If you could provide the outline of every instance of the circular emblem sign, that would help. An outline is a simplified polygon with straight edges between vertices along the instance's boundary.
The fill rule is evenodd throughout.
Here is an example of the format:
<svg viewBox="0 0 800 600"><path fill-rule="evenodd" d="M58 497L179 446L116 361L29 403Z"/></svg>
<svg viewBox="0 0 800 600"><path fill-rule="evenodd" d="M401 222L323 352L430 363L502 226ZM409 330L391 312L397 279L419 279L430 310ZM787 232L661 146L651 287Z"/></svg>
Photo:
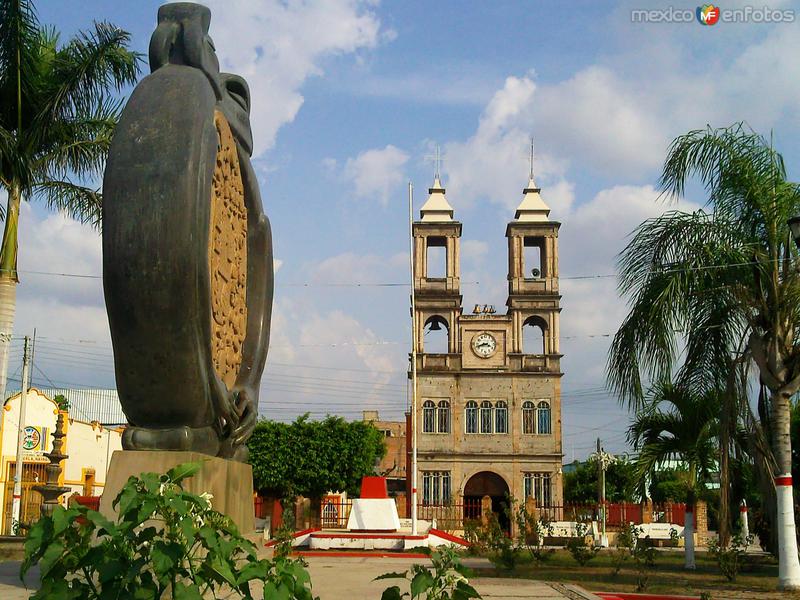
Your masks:
<svg viewBox="0 0 800 600"><path fill-rule="evenodd" d="M28 426L24 429L23 448L26 450L32 450L36 449L39 445L41 436L39 431L34 427Z"/></svg>

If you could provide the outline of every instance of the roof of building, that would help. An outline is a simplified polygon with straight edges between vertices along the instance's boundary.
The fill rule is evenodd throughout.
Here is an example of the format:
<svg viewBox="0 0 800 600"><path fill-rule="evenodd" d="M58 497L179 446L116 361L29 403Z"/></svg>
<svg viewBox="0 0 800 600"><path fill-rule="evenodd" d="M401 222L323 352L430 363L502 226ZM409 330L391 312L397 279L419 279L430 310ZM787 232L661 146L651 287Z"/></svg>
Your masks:
<svg viewBox="0 0 800 600"><path fill-rule="evenodd" d="M108 389L86 388L81 389L63 388L47 388L36 386L36 390L51 399L62 394L69 402L69 410L70 416L82 421L90 422L96 421L105 426L124 425L128 423L127 418L122 410L121 403L116 389ZM7 393L6 402L12 397L20 393L18 389Z"/></svg>
<svg viewBox="0 0 800 600"><path fill-rule="evenodd" d="M454 210L445 197L445 189L442 185L438 176L436 176L433 184L429 191L429 197L420 210L421 221L426 222L447 222L453 220Z"/></svg>
<svg viewBox="0 0 800 600"><path fill-rule="evenodd" d="M527 185L523 192L523 197L522 201L516 210L515 219L521 222L545 222L549 221L550 208L544 201L540 194L540 188L538 188L532 174Z"/></svg>

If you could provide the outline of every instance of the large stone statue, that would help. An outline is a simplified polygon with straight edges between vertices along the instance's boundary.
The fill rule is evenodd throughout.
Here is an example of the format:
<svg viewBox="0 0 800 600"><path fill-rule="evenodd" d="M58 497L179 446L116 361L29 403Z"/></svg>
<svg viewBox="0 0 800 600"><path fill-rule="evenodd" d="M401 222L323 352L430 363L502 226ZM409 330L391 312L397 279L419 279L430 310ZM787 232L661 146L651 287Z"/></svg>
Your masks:
<svg viewBox="0 0 800 600"><path fill-rule="evenodd" d="M220 72L213 42L208 34L211 15L207 8L190 2L162 5L148 51L151 71L135 88L116 129L104 176L103 235L103 272L105 297L113 344L117 385L122 406L130 424L122 438L125 450L186 450L243 461L256 418L259 386L268 347L273 288L272 246L269 222L263 213L258 184L250 159L253 144L249 118L250 102L248 84L239 76Z"/></svg>

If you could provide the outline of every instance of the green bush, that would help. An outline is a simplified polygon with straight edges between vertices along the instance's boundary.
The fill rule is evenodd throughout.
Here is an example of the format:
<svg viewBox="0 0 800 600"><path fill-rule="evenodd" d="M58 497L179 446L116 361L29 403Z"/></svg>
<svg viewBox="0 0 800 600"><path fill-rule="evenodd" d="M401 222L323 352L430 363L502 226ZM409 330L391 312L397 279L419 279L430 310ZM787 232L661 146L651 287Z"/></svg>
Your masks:
<svg viewBox="0 0 800 600"><path fill-rule="evenodd" d="M469 570L462 565L455 551L448 547L444 547L431 554L432 569L422 565L414 565L406 572L382 574L375 580L390 579L405 579L410 581L410 592L401 593L399 586L393 586L386 589L381 596L381 600L399 600L403 598L434 600L468 600L474 598L481 598L480 594L470 585L468 580Z"/></svg>
<svg viewBox="0 0 800 600"><path fill-rule="evenodd" d="M641 537L643 529L632 524L628 524L619 532L616 542L616 549L612 559L612 576L618 575L621 569L627 562L631 562L636 572L636 592L643 592L647 588L652 571L655 566L656 551L650 542L649 536Z"/></svg>
<svg viewBox="0 0 800 600"><path fill-rule="evenodd" d="M31 598L37 600L130 598L139 600L156 600L168 595L176 600L201 600L206 593L217 594L224 591L227 597L254 599L249 584L254 581L264 581L264 598L313 600L309 576L302 562L282 557L258 560L255 546L240 535L234 523L227 517L211 508L209 494L195 495L183 490L181 481L195 474L201 467L197 463L178 465L163 475L147 473L129 479L113 503L119 514L116 522L111 522L99 513L79 505L68 508L57 507L52 516L40 519L31 529L25 544L25 555L20 574L21 578L37 563L41 569L41 587Z"/></svg>
<svg viewBox="0 0 800 600"><path fill-rule="evenodd" d="M545 537L553 535L554 530L552 525L547 517L538 517L527 510L525 504L521 503L517 506L514 500L510 497L509 501L510 507L508 516L515 522L517 531L516 542L517 547L526 549L534 562L539 563L547 561L556 550L544 546Z"/></svg>
<svg viewBox="0 0 800 600"><path fill-rule="evenodd" d="M735 581L741 566L745 553L747 547L753 543L753 536L747 536L747 538L742 538L741 534L736 534L731 538L731 542L729 546L725 548L720 547L718 540L714 539L709 542L708 547L709 554L714 557L722 574L730 581Z"/></svg>
<svg viewBox="0 0 800 600"><path fill-rule="evenodd" d="M591 541L587 541L587 535L588 527L586 524L578 522L576 525L576 535L571 537L566 543L566 547L573 558L581 566L585 566L588 562L594 558L599 550Z"/></svg>

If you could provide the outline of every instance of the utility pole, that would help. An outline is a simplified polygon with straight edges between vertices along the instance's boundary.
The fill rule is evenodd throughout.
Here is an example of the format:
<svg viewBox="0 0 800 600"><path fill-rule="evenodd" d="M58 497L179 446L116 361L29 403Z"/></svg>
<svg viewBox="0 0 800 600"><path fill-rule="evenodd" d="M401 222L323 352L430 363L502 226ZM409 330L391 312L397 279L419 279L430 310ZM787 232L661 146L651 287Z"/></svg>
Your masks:
<svg viewBox="0 0 800 600"><path fill-rule="evenodd" d="M411 288L412 341L411 356L412 383L411 416L412 456L411 473L411 513L412 535L417 535L418 528L417 509L417 353L415 295L414 243L413 230L413 184L409 181L408 188L409 226L409 244L410 252L409 256L410 266Z"/></svg>
<svg viewBox="0 0 800 600"><path fill-rule="evenodd" d="M18 421L18 434L12 507L12 532L16 535L20 535L21 500L21 487L24 467L23 454L23 446L25 434L26 411L29 369L29 355L28 350L29 338L25 335L24 340L22 375Z"/></svg>

